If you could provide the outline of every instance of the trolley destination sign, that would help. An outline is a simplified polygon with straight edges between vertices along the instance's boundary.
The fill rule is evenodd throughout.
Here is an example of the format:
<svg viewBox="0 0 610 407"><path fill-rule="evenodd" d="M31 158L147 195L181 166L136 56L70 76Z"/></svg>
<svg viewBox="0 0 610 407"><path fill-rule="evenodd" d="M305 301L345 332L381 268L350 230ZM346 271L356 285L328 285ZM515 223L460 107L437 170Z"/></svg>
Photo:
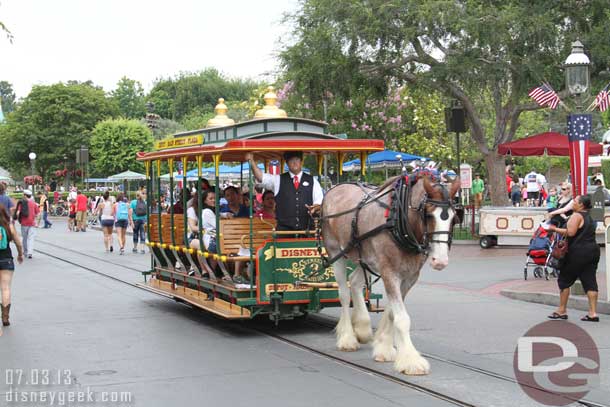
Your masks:
<svg viewBox="0 0 610 407"><path fill-rule="evenodd" d="M189 147L193 146L202 145L205 137L201 134L191 135L183 137L168 138L163 140L155 141L155 149L160 150L183 147Z"/></svg>

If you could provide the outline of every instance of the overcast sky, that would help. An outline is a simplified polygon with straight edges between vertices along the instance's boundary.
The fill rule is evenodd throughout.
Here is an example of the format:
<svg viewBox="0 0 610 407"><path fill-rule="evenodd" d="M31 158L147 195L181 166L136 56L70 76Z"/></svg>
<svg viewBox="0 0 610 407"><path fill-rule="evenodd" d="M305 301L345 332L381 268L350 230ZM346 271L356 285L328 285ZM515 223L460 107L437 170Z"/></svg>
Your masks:
<svg viewBox="0 0 610 407"><path fill-rule="evenodd" d="M12 45L2 33L0 39L0 79L11 83L18 97L26 97L34 84L49 84L68 80L91 81L109 91L114 89L119 79L123 76L140 81L146 90L150 89L156 78L173 76L182 71L195 71L213 66L230 77L249 77L260 80L269 80L277 67L274 54L279 48L279 38L286 38L287 28L280 23L283 13L295 11L297 0L228 0L222 1L200 0L0 0L0 19L12 32L14 39Z"/></svg>

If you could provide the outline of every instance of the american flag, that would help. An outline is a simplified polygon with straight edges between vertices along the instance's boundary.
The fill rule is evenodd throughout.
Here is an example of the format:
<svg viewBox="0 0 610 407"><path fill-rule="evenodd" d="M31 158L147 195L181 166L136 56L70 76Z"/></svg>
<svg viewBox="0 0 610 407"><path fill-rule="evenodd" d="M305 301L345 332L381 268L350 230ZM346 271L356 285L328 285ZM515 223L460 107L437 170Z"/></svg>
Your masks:
<svg viewBox="0 0 610 407"><path fill-rule="evenodd" d="M592 116L589 114L570 114L567 119L570 157L573 185L573 196L586 194L589 150L589 142L592 132Z"/></svg>
<svg viewBox="0 0 610 407"><path fill-rule="evenodd" d="M610 95L608 89L610 85L609 83L596 97L595 102L595 106L599 108L600 112L603 112L607 110L610 103Z"/></svg>
<svg viewBox="0 0 610 407"><path fill-rule="evenodd" d="M542 85L535 88L531 90L528 94L531 98L535 100L540 106L549 106L551 109L555 109L560 102L560 100L556 92L552 89L550 85L543 83Z"/></svg>
<svg viewBox="0 0 610 407"><path fill-rule="evenodd" d="M269 173L273 175L279 175L280 173L280 164L278 160L271 160L269 164Z"/></svg>

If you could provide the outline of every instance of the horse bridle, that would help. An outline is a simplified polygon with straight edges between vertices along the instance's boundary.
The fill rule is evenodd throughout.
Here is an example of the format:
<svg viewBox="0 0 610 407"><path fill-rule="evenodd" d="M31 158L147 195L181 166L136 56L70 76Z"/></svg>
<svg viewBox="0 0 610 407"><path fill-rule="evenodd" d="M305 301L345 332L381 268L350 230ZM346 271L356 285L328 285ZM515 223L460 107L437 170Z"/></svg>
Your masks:
<svg viewBox="0 0 610 407"><path fill-rule="evenodd" d="M422 245L427 251L430 243L440 243L447 244L451 249L452 239L453 223L450 227L448 231L435 231L429 232L428 227L427 214L425 210L426 205L431 205L442 209L441 216L440 216L442 220L447 220L449 216L449 209L453 209L455 217L457 207L450 198L446 187L440 183L435 183L432 187L439 187L443 196L443 200L438 200L430 199L426 193L418 208L411 208L416 210L420 213L424 227L424 241ZM434 235L444 235L448 235L447 240L434 239Z"/></svg>

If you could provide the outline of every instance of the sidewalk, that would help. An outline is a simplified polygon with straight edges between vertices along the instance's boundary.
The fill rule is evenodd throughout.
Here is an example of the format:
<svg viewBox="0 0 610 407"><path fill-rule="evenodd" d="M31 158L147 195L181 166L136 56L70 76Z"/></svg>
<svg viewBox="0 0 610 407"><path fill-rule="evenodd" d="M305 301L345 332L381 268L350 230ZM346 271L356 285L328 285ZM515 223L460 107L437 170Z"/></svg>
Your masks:
<svg viewBox="0 0 610 407"><path fill-rule="evenodd" d="M500 294L513 299L555 306L559 304L559 291L556 279L551 277L549 281L542 279L533 279L530 272L530 280L522 281L500 291ZM606 292L606 273L601 271L602 267L600 263L600 270L597 275L597 279L599 291L598 312L604 314L610 314L610 303L608 300ZM588 301L586 295L577 295L571 293L568 308L586 311L588 310Z"/></svg>

